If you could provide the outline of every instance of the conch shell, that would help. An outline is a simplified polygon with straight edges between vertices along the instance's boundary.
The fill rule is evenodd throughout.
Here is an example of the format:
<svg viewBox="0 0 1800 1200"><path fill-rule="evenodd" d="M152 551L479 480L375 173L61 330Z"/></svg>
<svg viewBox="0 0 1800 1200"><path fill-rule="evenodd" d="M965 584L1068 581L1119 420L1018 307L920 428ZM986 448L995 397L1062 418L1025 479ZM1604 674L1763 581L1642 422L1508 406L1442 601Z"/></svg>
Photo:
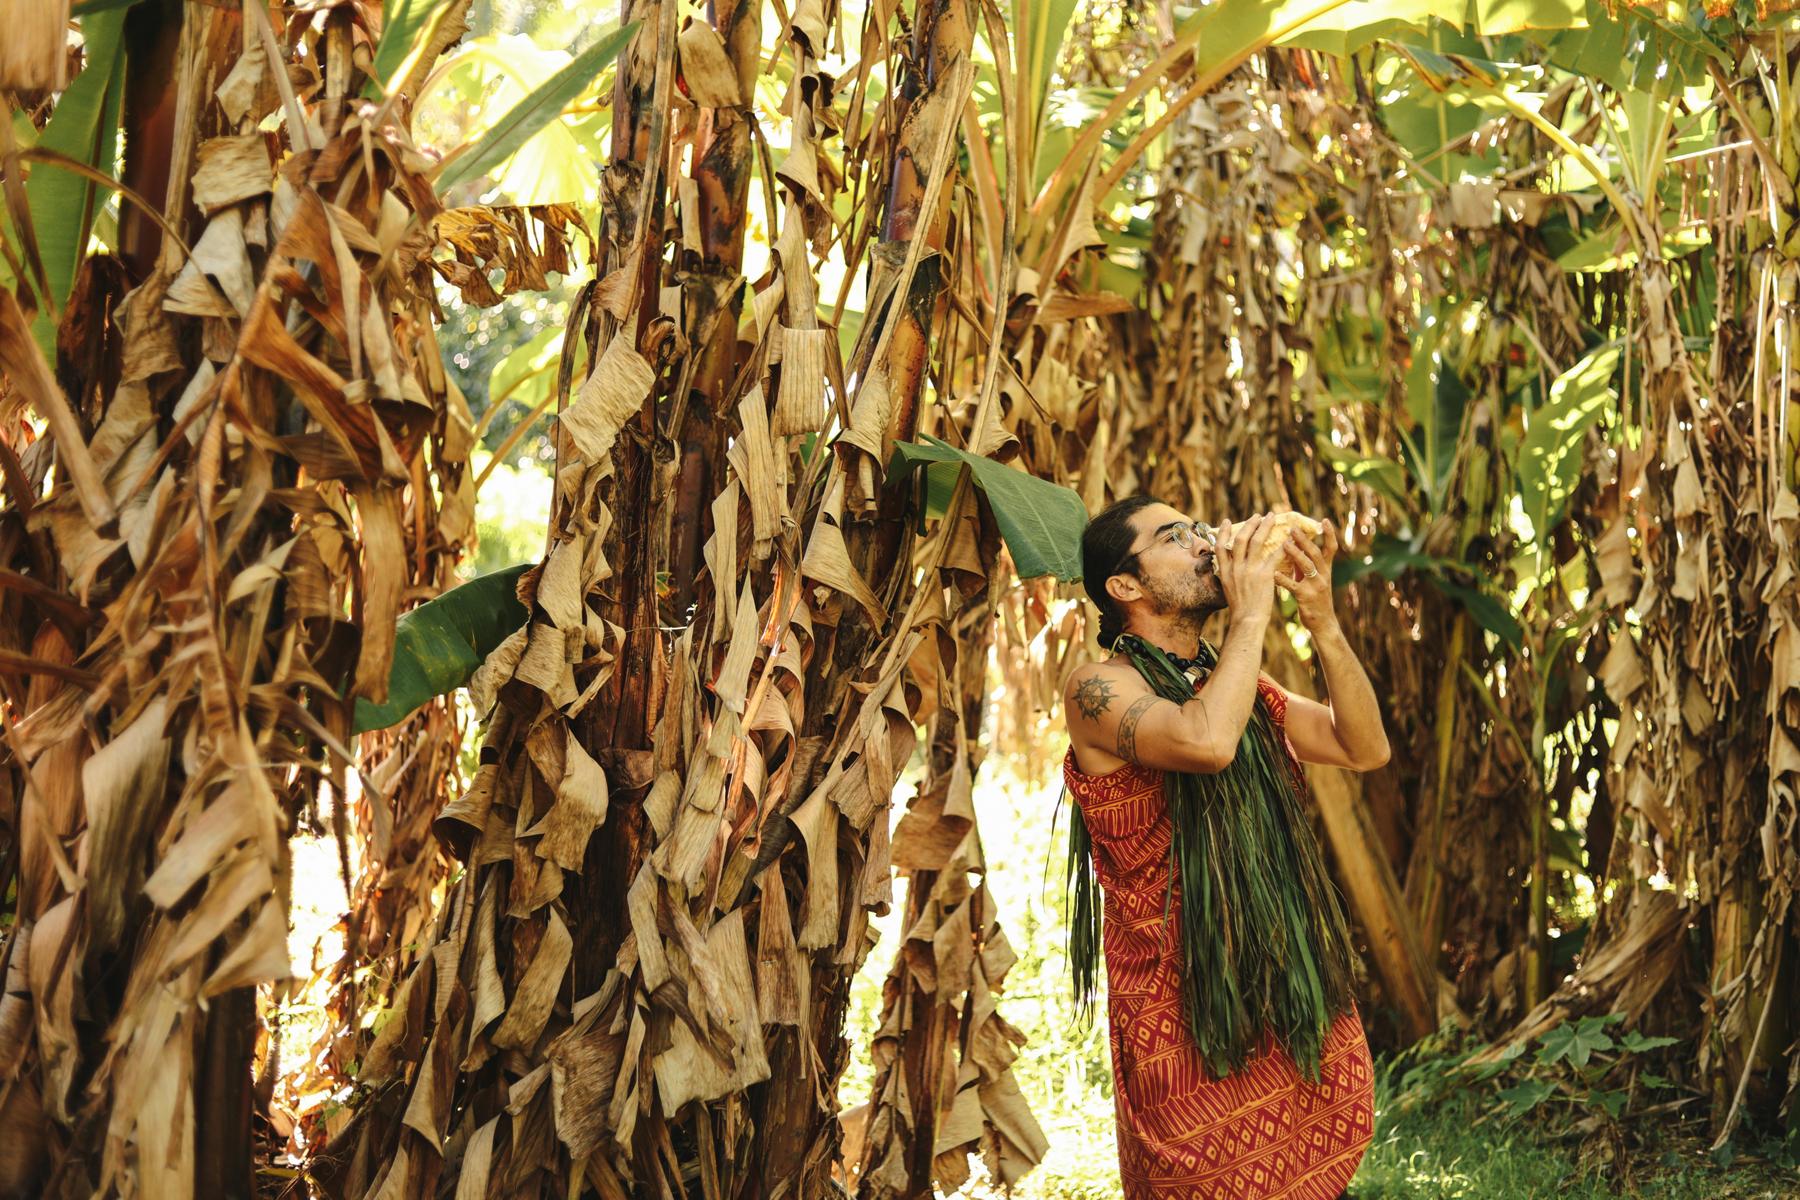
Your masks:
<svg viewBox="0 0 1800 1200"><path fill-rule="evenodd" d="M1323 535L1323 525L1313 518L1297 512L1287 511L1270 514L1266 519L1262 528L1261 554L1266 558L1279 554L1291 533L1299 531L1316 540Z"/></svg>

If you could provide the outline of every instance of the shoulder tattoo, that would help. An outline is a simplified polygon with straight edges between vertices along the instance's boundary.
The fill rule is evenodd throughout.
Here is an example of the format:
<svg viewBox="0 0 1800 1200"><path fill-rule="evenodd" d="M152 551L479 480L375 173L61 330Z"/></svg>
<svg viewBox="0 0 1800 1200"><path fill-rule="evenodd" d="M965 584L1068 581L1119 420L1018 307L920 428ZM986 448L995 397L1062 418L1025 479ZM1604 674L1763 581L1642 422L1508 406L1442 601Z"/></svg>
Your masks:
<svg viewBox="0 0 1800 1200"><path fill-rule="evenodd" d="M1145 712L1163 699L1153 693L1137 699L1123 714L1118 725L1116 753L1117 757L1134 763L1139 762L1136 749L1136 729Z"/></svg>
<svg viewBox="0 0 1800 1200"><path fill-rule="evenodd" d="M1078 682L1073 698L1085 718L1094 719L1107 710L1115 695L1112 683L1101 676L1091 676Z"/></svg>

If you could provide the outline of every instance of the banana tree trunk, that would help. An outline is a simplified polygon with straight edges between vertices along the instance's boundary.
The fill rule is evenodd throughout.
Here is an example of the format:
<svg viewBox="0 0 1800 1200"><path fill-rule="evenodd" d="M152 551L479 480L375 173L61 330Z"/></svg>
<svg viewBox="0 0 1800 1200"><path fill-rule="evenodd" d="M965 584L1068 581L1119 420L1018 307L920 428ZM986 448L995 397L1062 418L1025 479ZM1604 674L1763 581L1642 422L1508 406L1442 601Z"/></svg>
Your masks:
<svg viewBox="0 0 1800 1200"><path fill-rule="evenodd" d="M0 419L0 681L8 707L0 772L34 844L19 862L19 912L2 957L12 966L0 1041L11 1191L30 1195L250 1196L253 1118L267 1097L251 1088L258 986L287 980L288 832L321 795L341 801L354 704L386 696L397 613L406 594L432 591L468 530L436 505L457 488L470 430L450 407L429 329L430 250L437 213L404 134L317 120L362 83L345 52L304 104L292 93L285 47L310 62L349 38L350 9L284 31L266 8L156 4L83 16L90 63L57 101L45 140L93 150L92 170L109 171L115 112L127 143L120 259L86 254L83 205L39 205L33 234L49 259L78 265L70 295L39 297L62 313L53 371L12 292L0 293L0 365L12 390ZM24 187L42 196L66 168L40 157ZM427 234L386 255L373 230ZM41 438L20 411L28 405L52 432Z"/></svg>
<svg viewBox="0 0 1800 1200"><path fill-rule="evenodd" d="M812 1196L828 1192L837 1146L835 1087L848 1048L841 1037L849 983L867 950L867 916L891 901L887 806L919 722L936 708L908 676L927 637L907 557L902 490L875 491L868 447L804 450L827 426L829 405L880 414L874 449L916 428L917 399L868 381L900 378L916 393L936 299L871 312L856 395L845 395L834 330L822 326L811 259L844 168L833 161L832 81L818 64L831 29L816 6L790 13L789 153L769 185L783 192L770 274L752 283L747 324L735 320L748 117L732 110L749 101L757 8L715 8L716 27L679 28L674 0L641 0L628 8L640 31L619 68L602 274L594 286L586 380L559 416L557 494L547 558L519 581L528 625L488 661L472 688L478 709L491 709L475 785L440 814L438 833L465 862L424 955L360 1066L370 1097L333 1145L330 1189L349 1196L420 1195L454 1172L461 1196L593 1184L603 1195ZM945 204L957 100L924 105L915 136L930 150L919 211ZM681 122L699 120L694 179L676 177ZM671 577L696 540L705 573L683 585ZM918 296L918 242L893 295ZM665 208L683 241L664 248ZM680 281L681 304L664 307L665 286ZM864 164L864 176L889 177L886 161Z"/></svg>
<svg viewBox="0 0 1800 1200"><path fill-rule="evenodd" d="M701 562L706 506L721 486L727 436L732 428L732 412L725 405L740 366L738 327L745 288L741 279L751 177L754 164L750 110L762 41L762 0L713 0L709 7L711 29L727 59L735 103L700 110L693 179L701 270L688 289L688 327L711 332L702 336L704 347L693 365L685 391L678 382L674 403L692 425L684 430L677 425L681 441L671 539L671 571L675 581L673 614L685 614L694 600ZM708 38L696 25L689 40Z"/></svg>

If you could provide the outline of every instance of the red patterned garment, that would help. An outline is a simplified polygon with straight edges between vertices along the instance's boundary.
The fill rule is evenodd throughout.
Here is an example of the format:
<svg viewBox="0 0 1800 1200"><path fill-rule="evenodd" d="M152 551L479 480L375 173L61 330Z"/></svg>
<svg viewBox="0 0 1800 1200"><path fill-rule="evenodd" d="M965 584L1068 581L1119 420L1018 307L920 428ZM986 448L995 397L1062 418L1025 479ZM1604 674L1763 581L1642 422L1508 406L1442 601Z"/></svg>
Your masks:
<svg viewBox="0 0 1800 1200"><path fill-rule="evenodd" d="M1163 915L1173 832L1160 771L1129 763L1098 777L1078 770L1072 746L1065 758L1064 777L1092 837L1094 863L1103 893L1102 930L1122 1186L1126 1200L1337 1200L1352 1178L1373 1137L1373 1070L1359 1012L1354 1008L1335 1019L1324 1044L1319 1084L1305 1081L1287 1052L1266 1032L1255 1058L1225 1079L1212 1079L1189 1032L1181 997L1178 934L1182 889L1173 889L1168 923ZM1258 683L1295 770L1285 731L1286 694L1265 680Z"/></svg>

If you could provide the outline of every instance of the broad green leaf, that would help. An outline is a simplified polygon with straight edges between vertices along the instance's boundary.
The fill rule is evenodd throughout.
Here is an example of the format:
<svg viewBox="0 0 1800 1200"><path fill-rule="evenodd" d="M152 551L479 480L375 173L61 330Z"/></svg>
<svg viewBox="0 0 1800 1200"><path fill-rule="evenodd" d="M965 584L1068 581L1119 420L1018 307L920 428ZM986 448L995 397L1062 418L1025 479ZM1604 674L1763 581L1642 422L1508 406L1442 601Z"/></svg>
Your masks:
<svg viewBox="0 0 1800 1200"><path fill-rule="evenodd" d="M569 65L573 57L566 49L540 47L535 38L524 34L503 34L466 40L433 73L438 85L427 93L435 107L464 121L462 138L472 145L498 115L509 113ZM599 167L605 161L604 142L611 123L610 108L598 103L598 74L594 83L577 94L573 102L575 110L545 124L510 157L487 174L492 183L515 204L560 203L599 195ZM449 154L451 160L468 148L463 146Z"/></svg>
<svg viewBox="0 0 1800 1200"><path fill-rule="evenodd" d="M1511 1115L1517 1116L1522 1115L1537 1107L1556 1092L1554 1085L1542 1080L1528 1079L1513 1087L1502 1090L1498 1094L1499 1098L1504 1101Z"/></svg>
<svg viewBox="0 0 1800 1200"><path fill-rule="evenodd" d="M1002 127L1021 136L1021 150L1030 157L1022 160L1029 167L1042 160L1040 135L1045 120L1046 102L1064 36L1076 6L1075 0L1013 0L1011 7L1016 96L1015 103L1021 111L1007 115ZM1036 171L1027 171L1032 179L1041 179ZM1004 156L996 155L997 164Z"/></svg>
<svg viewBox="0 0 1800 1200"><path fill-rule="evenodd" d="M364 89L365 97L378 96L382 88L393 82L395 75L425 33L437 13L449 0L382 0L382 30L374 56L373 77Z"/></svg>
<svg viewBox="0 0 1800 1200"><path fill-rule="evenodd" d="M839 317L836 330L839 341L841 360L847 364L852 360L857 342L866 319L866 315L860 308L847 306ZM828 308L820 313L821 321L829 326L832 314Z"/></svg>
<svg viewBox="0 0 1800 1200"><path fill-rule="evenodd" d="M1418 551L1406 542L1387 534L1377 534L1368 554L1359 559L1340 558L1333 563L1333 586L1340 587L1371 574L1379 574L1390 581L1395 580L1408 569L1418 569L1431 574L1441 573L1444 564L1438 559Z"/></svg>
<svg viewBox="0 0 1800 1200"><path fill-rule="evenodd" d="M1386 401L1387 391L1384 372L1378 361L1380 350L1380 327L1374 319L1361 312L1341 311L1330 316L1323 324L1315 349L1319 372L1329 385L1330 395L1320 419L1328 418L1330 403L1339 402L1346 391L1363 403L1379 406Z"/></svg>
<svg viewBox="0 0 1800 1200"><path fill-rule="evenodd" d="M942 518L948 511L955 485L962 468L957 462L934 462L926 465L924 471L926 482L926 500L919 524L919 532L923 533L926 519Z"/></svg>
<svg viewBox="0 0 1800 1200"><path fill-rule="evenodd" d="M354 728L358 733L392 726L435 697L465 685L487 656L526 621L527 611L515 596L516 582L529 564L520 564L475 578L405 613L398 622L387 700L378 706L360 698L355 707Z"/></svg>
<svg viewBox="0 0 1800 1200"><path fill-rule="evenodd" d="M1620 1048L1633 1053L1639 1053L1681 1043L1681 1039L1663 1036L1646 1036L1634 1029L1624 1034L1620 1039Z"/></svg>
<svg viewBox="0 0 1800 1200"><path fill-rule="evenodd" d="M1556 261L1563 270L1570 273L1587 272L1597 273L1635 268L1639 257L1616 217L1612 217L1599 228L1557 255ZM1666 260L1674 260L1711 244L1710 230L1703 225L1683 224L1679 212L1671 207L1660 214L1660 221L1665 230L1661 243L1661 255Z"/></svg>
<svg viewBox="0 0 1800 1200"><path fill-rule="evenodd" d="M110 177L115 167L124 63L123 44L124 11L101 11L81 22L87 62L60 98L37 145L88 165ZM67 302L86 247L98 201L95 184L78 175L39 163L25 184L29 211L53 300L59 312ZM49 361L54 361L55 331L47 305L40 305L33 333Z"/></svg>
<svg viewBox="0 0 1800 1200"><path fill-rule="evenodd" d="M1655 187L1669 139L1670 130L1676 118L1675 106L1669 101L1673 80L1666 76L1655 80L1649 89L1630 88L1619 93L1621 114L1614 124L1623 143L1623 158L1629 170L1629 178L1640 195L1646 195Z"/></svg>
<svg viewBox="0 0 1800 1200"><path fill-rule="evenodd" d="M1576 1022L1566 1022L1549 1030L1541 1038L1542 1047L1538 1056L1541 1062L1552 1064L1565 1059L1577 1067L1586 1066L1594 1052L1614 1049L1614 1041L1604 1030L1605 1021L1589 1017Z"/></svg>
<svg viewBox="0 0 1800 1200"><path fill-rule="evenodd" d="M1524 642L1523 628L1502 601L1485 592L1453 583L1435 576L1428 576L1431 583L1446 595L1460 601L1473 619L1486 630L1493 633L1517 652L1522 649Z"/></svg>
<svg viewBox="0 0 1800 1200"><path fill-rule="evenodd" d="M1500 85L1509 74L1516 72L1516 66L1468 54L1446 52L1438 45L1427 46L1395 42L1392 48L1411 62L1416 72L1433 90L1444 91L1463 82L1492 87Z"/></svg>
<svg viewBox="0 0 1800 1200"><path fill-rule="evenodd" d="M1480 177L1492 174L1502 166L1498 153L1490 148L1479 154L1444 152L1444 147L1465 137L1479 126L1507 112L1504 103L1496 97L1454 89L1442 92L1433 90L1407 66L1396 74L1392 88L1384 94L1381 112L1384 124L1426 173L1435 181L1456 180L1466 175Z"/></svg>
<svg viewBox="0 0 1800 1200"><path fill-rule="evenodd" d="M1379 40L1391 39L1397 35L1421 35L1444 8L1441 0L1352 0L1280 41L1280 45L1313 50L1345 58Z"/></svg>
<svg viewBox="0 0 1800 1200"><path fill-rule="evenodd" d="M1365 484L1374 488L1393 501L1404 511L1412 508L1405 495L1405 470L1401 463L1379 455L1365 455L1337 445L1321 433L1315 441L1319 454L1349 482Z"/></svg>
<svg viewBox="0 0 1800 1200"><path fill-rule="evenodd" d="M444 192L460 183L486 175L516 153L536 133L558 117L617 56L635 34L639 23L633 22L595 42L513 108L461 154L447 163L437 181L438 191Z"/></svg>
<svg viewBox="0 0 1800 1200"><path fill-rule="evenodd" d="M535 336L510 352L493 367L489 374L487 400L489 406L508 402L517 403L529 410L547 397L554 386L561 353L563 328L553 325L543 329Z"/></svg>
<svg viewBox="0 0 1800 1200"><path fill-rule="evenodd" d="M1622 351L1619 343L1608 343L1589 353L1552 382L1548 401L1528 414L1526 433L1519 449L1517 472L1520 500L1540 548L1548 545L1551 531L1562 520L1567 502L1579 479L1583 463L1582 451L1588 428L1617 405L1617 395L1611 385Z"/></svg>
<svg viewBox="0 0 1800 1200"><path fill-rule="evenodd" d="M1621 221L1616 218L1608 221L1556 257L1557 264L1567 273L1601 273L1634 268L1639 258L1631 244Z"/></svg>
<svg viewBox="0 0 1800 1200"><path fill-rule="evenodd" d="M1587 28L1586 0L1470 0L1468 18L1474 32L1487 36L1533 30L1549 31Z"/></svg>
<svg viewBox="0 0 1800 1200"><path fill-rule="evenodd" d="M1610 1118L1617 1120L1623 1111L1628 1098L1628 1092L1622 1089L1595 1090L1591 1094L1592 1100L1606 1110Z"/></svg>
<svg viewBox="0 0 1800 1200"><path fill-rule="evenodd" d="M1421 326L1413 351L1413 361L1407 377L1406 407L1414 423L1412 430L1401 430L1407 459L1429 501L1429 512L1443 512L1445 492L1454 462L1470 391L1453 365L1443 359L1440 349L1446 320L1458 319L1439 307L1434 321Z"/></svg>
<svg viewBox="0 0 1800 1200"><path fill-rule="evenodd" d="M1070 156L1080 127L1091 122L1092 117L1084 107L1070 124L1070 108L1057 103L1054 95L1046 106L1046 120L1039 132L1035 173L1029 177L1035 190L1042 190L1049 179Z"/></svg>
<svg viewBox="0 0 1800 1200"><path fill-rule="evenodd" d="M1646 17L1644 10L1622 5L1616 17L1603 0L1585 0L1587 28L1556 33L1543 39L1550 63L1574 74L1588 76L1615 89L1651 88L1661 79L1673 85L1691 86L1706 78L1706 60L1711 57L1723 59L1723 53L1696 30L1676 27Z"/></svg>
<svg viewBox="0 0 1800 1200"><path fill-rule="evenodd" d="M1084 272L1083 291L1089 293L1110 292L1140 306L1144 303L1144 293L1149 280L1146 272L1138 267L1126 266L1107 258L1095 256L1082 264Z"/></svg>
<svg viewBox="0 0 1800 1200"><path fill-rule="evenodd" d="M1068 582L1081 578L1079 543L1088 519L1085 507L1075 491L992 460L966 452L924 433L925 444L897 442L886 472L890 484L920 464L953 463L969 467L974 484L985 494L1021 579L1050 574Z"/></svg>
<svg viewBox="0 0 1800 1200"><path fill-rule="evenodd" d="M1547 830L1547 862L1550 871L1582 872L1584 868L1582 861L1582 838L1579 832L1569 827L1552 824Z"/></svg>

